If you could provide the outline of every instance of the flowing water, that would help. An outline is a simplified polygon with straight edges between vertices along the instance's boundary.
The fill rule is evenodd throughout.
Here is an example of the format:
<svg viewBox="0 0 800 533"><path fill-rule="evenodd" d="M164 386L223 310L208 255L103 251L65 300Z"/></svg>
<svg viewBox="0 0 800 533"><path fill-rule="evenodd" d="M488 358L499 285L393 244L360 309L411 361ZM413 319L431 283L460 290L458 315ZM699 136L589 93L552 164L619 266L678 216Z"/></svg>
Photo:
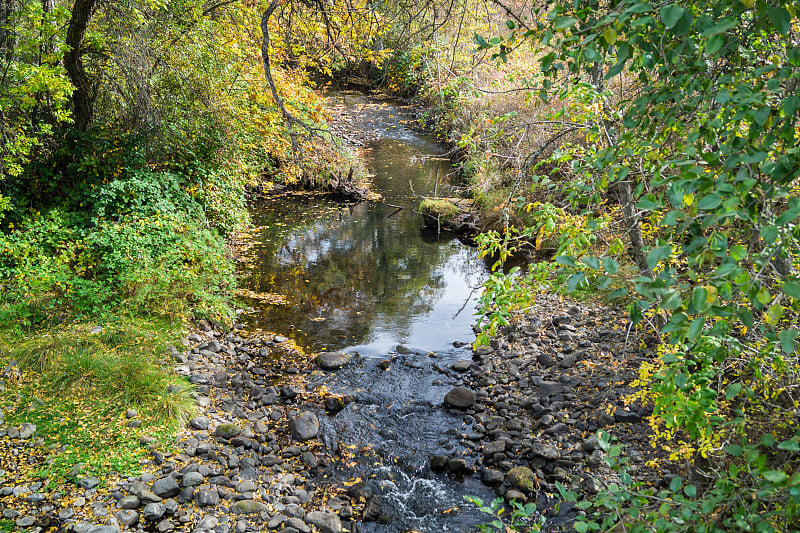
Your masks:
<svg viewBox="0 0 800 533"><path fill-rule="evenodd" d="M461 480L429 471L429 457L434 454L458 455L463 451L455 434L470 429L463 417L440 407L445 393L461 381L447 366L458 360L471 358L470 350L455 347L473 341L474 305L487 271L476 250L447 235L423 231L421 216L414 210L423 196L447 190L451 168L446 147L406 126L408 118L398 105L349 92L331 95L330 107L346 112L353 126L375 137L365 144L364 154L372 176L372 189L382 196L382 201L347 204L319 197L284 195L253 206L254 231L244 286L262 297L253 301L253 310L247 317L250 326L285 333L310 352L337 350L357 354L353 362L337 373L314 373L309 379L335 393L352 396L355 400L333 418L321 413L322 437L331 452L353 458L342 463L335 475L350 484L365 479L378 497L380 521L358 524L358 531L465 531L486 520L462 499L468 493L490 500L493 495L472 476Z"/></svg>

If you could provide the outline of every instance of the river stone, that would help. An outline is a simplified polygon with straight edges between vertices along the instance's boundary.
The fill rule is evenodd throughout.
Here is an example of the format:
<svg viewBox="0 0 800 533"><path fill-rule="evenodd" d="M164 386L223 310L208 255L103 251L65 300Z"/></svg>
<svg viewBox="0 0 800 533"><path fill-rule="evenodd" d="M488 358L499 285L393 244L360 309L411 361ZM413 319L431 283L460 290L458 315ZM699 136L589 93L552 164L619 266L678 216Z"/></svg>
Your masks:
<svg viewBox="0 0 800 533"><path fill-rule="evenodd" d="M86 533L120 533L120 529L117 527L109 525L95 525L87 529Z"/></svg>
<svg viewBox="0 0 800 533"><path fill-rule="evenodd" d="M563 391L563 387L560 383L553 381L542 381L538 384L539 392L540 397L550 397L560 393Z"/></svg>
<svg viewBox="0 0 800 533"><path fill-rule="evenodd" d="M26 440L32 437L37 431L37 426L33 424L29 423L22 423L19 428L19 439Z"/></svg>
<svg viewBox="0 0 800 533"><path fill-rule="evenodd" d="M616 411L614 414L614 418L616 422L621 423L637 423L641 422L641 417L638 413L629 411Z"/></svg>
<svg viewBox="0 0 800 533"><path fill-rule="evenodd" d="M471 390L465 387L456 387L447 393L444 399L444 405L448 407L463 409L468 409L474 406L475 400L475 393Z"/></svg>
<svg viewBox="0 0 800 533"><path fill-rule="evenodd" d="M129 526L136 523L139 519L139 515L136 510L128 509L122 509L124 510L117 511L114 516L123 526Z"/></svg>
<svg viewBox="0 0 800 533"><path fill-rule="evenodd" d="M165 514L166 510L166 506L161 503L154 503L156 502L147 504L144 508L142 515L144 519L150 521L154 521L158 520Z"/></svg>
<svg viewBox="0 0 800 533"><path fill-rule="evenodd" d="M350 358L347 354L335 352L327 352L318 355L315 360L318 365L323 369L328 370L338 370L346 365Z"/></svg>
<svg viewBox="0 0 800 533"><path fill-rule="evenodd" d="M481 479L483 483L489 486L498 486L502 484L504 480L504 475L501 471L494 469L487 469L489 468L481 470Z"/></svg>
<svg viewBox="0 0 800 533"><path fill-rule="evenodd" d="M544 458L550 460L555 460L560 458L561 454L559 450L555 446L547 444L542 444L536 443L532 445L531 452L536 455Z"/></svg>
<svg viewBox="0 0 800 533"><path fill-rule="evenodd" d="M224 424L220 424L215 430L215 436L226 439L230 439L237 436L241 433L241 429L237 425L233 424L226 423Z"/></svg>
<svg viewBox="0 0 800 533"><path fill-rule="evenodd" d="M471 360L459 360L452 364L451 367L454 371L462 373L469 370L473 363Z"/></svg>
<svg viewBox="0 0 800 533"><path fill-rule="evenodd" d="M124 496L117 501L117 507L124 510L133 509L137 508L140 504L140 500L137 496L133 495Z"/></svg>
<svg viewBox="0 0 800 533"><path fill-rule="evenodd" d="M202 430L207 430L209 427L209 419L204 416L198 416L190 419L190 425L193 429Z"/></svg>
<svg viewBox="0 0 800 533"><path fill-rule="evenodd" d="M161 498L170 498L176 496L180 493L180 488L176 481L171 477L164 477L155 481L152 486L152 491Z"/></svg>
<svg viewBox="0 0 800 533"><path fill-rule="evenodd" d="M200 490L196 492L195 497L198 506L202 507L215 506L219 503L219 494L216 490L210 489L211 490L205 489L207 490Z"/></svg>
<svg viewBox="0 0 800 533"><path fill-rule="evenodd" d="M312 439L318 435L319 431L319 422L317 417L312 411L304 411L298 415L292 418L289 422L289 428L293 437L297 440L304 441Z"/></svg>
<svg viewBox="0 0 800 533"><path fill-rule="evenodd" d="M186 473L183 477L182 482L183 487L191 487L203 484L204 476L199 472L195 471Z"/></svg>
<svg viewBox="0 0 800 533"><path fill-rule="evenodd" d="M514 500L520 502L524 502L528 499L523 493L515 489L511 489L505 492L504 496L506 500L510 501Z"/></svg>
<svg viewBox="0 0 800 533"><path fill-rule="evenodd" d="M77 485L82 488L88 490L92 489L98 486L100 482L98 478L94 477L86 477L78 480Z"/></svg>
<svg viewBox="0 0 800 533"><path fill-rule="evenodd" d="M252 500L240 500L231 505L230 509L232 513L241 514L253 514L268 510L268 507L263 503Z"/></svg>
<svg viewBox="0 0 800 533"><path fill-rule="evenodd" d="M31 526L35 523L35 517L28 515L16 519L15 524L19 527L23 528L27 528Z"/></svg>
<svg viewBox="0 0 800 533"><path fill-rule="evenodd" d="M509 470L506 476L507 481L515 488L527 492L533 491L536 486L536 476L528 467L516 467Z"/></svg>
<svg viewBox="0 0 800 533"><path fill-rule="evenodd" d="M319 511L311 511L305 515L305 522L317 527L321 533L341 533L342 527L339 517L335 514L329 512Z"/></svg>

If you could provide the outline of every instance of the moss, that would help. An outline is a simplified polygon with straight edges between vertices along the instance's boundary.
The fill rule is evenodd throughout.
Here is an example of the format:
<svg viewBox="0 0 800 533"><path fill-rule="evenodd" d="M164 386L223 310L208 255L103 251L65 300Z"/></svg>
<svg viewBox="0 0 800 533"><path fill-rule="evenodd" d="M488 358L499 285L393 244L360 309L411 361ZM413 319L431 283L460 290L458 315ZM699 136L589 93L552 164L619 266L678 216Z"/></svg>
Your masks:
<svg viewBox="0 0 800 533"><path fill-rule="evenodd" d="M419 210L423 215L427 215L441 219L448 219L454 217L459 213L459 209L455 204L448 200L444 199L425 199L420 203Z"/></svg>

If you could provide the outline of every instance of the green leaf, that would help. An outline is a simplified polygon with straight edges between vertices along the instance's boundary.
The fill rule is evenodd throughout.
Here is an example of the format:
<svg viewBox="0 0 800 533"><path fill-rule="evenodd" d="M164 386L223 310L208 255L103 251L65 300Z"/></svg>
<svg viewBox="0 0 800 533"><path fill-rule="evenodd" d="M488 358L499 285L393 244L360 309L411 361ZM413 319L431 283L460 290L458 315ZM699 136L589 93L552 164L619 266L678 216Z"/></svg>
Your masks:
<svg viewBox="0 0 800 533"><path fill-rule="evenodd" d="M675 476L670 483L669 487L672 492L675 492L680 489L680 488L682 484L682 480L680 476Z"/></svg>
<svg viewBox="0 0 800 533"><path fill-rule="evenodd" d="M778 229L774 226L766 226L761 228L760 233L761 236L768 245L776 241L778 237Z"/></svg>
<svg viewBox="0 0 800 533"><path fill-rule="evenodd" d="M698 209L703 210L710 210L715 209L721 205L723 199L718 195L713 193L705 196L700 199L697 205Z"/></svg>
<svg viewBox="0 0 800 533"><path fill-rule="evenodd" d="M612 274L612 275L617 273L619 269L619 265L618 265L617 261L612 258L607 257L603 257L602 262L603 266L607 273Z"/></svg>
<svg viewBox="0 0 800 533"><path fill-rule="evenodd" d="M687 331L687 337L691 340L695 340L699 335L702 331L705 324L705 317L699 317L692 320L692 321Z"/></svg>
<svg viewBox="0 0 800 533"><path fill-rule="evenodd" d="M784 35L789 32L791 24L791 16L787 10L783 7L768 6L766 9L770 21L779 33Z"/></svg>
<svg viewBox="0 0 800 533"><path fill-rule="evenodd" d="M701 312L704 308L706 304L708 296L708 290L704 287L698 286L693 288L692 295L692 305L697 312Z"/></svg>
<svg viewBox="0 0 800 533"><path fill-rule="evenodd" d="M724 39L722 35L716 34L710 36L707 41L705 45L705 49L706 53L710 54L714 54L720 50L721 50L724 43Z"/></svg>
<svg viewBox="0 0 800 533"><path fill-rule="evenodd" d="M588 530L588 524L585 522L581 522L577 521L573 525L574 530L578 533L586 533Z"/></svg>
<svg viewBox="0 0 800 533"><path fill-rule="evenodd" d="M515 23L513 22L514 21L508 20L506 21L506 25L509 30L513 30L515 27Z"/></svg>
<svg viewBox="0 0 800 533"><path fill-rule="evenodd" d="M778 335L783 351L787 354L793 354L795 347L795 340L797 337L799 332L795 329L781 331Z"/></svg>
<svg viewBox="0 0 800 533"><path fill-rule="evenodd" d="M726 388L725 395L726 400L729 401L733 399L734 397L738 395L742 387L741 383L733 383Z"/></svg>
<svg viewBox="0 0 800 533"><path fill-rule="evenodd" d="M573 274L568 278L567 287L567 292L574 292L580 284L586 281L586 275L582 272L578 272Z"/></svg>
<svg viewBox="0 0 800 533"><path fill-rule="evenodd" d="M608 299L614 299L621 298L627 295L628 293L627 289L623 288L620 288L615 290L608 294Z"/></svg>
<svg viewBox="0 0 800 533"><path fill-rule="evenodd" d="M785 440L778 444L778 449L789 451L793 451L795 452L800 451L800 446L796 437L792 439Z"/></svg>
<svg viewBox="0 0 800 533"><path fill-rule="evenodd" d="M781 483L788 479L789 476L784 472L779 470L770 470L763 473L763 477L768 481L775 483Z"/></svg>
<svg viewBox="0 0 800 533"><path fill-rule="evenodd" d="M783 284L783 292L789 296L796 299L800 299L800 284L792 281L788 281Z"/></svg>
<svg viewBox="0 0 800 533"><path fill-rule="evenodd" d="M576 263L574 259L570 256L569 256L560 255L555 257L555 259L556 263L561 265L575 267Z"/></svg>
<svg viewBox="0 0 800 533"><path fill-rule="evenodd" d="M771 113L771 108L768 106L763 106L754 112L753 117L755 122L760 126L764 126L768 119Z"/></svg>
<svg viewBox="0 0 800 533"><path fill-rule="evenodd" d="M683 17L686 10L683 8L674 4L670 4L661 8L660 12L660 16L667 29L671 29L676 26L680 19Z"/></svg>
<svg viewBox="0 0 800 533"><path fill-rule="evenodd" d="M554 29L563 29L572 27L577 21L577 19L573 17L560 17L555 20L554 25L553 24Z"/></svg>
<svg viewBox="0 0 800 533"><path fill-rule="evenodd" d="M593 256L584 256L579 260L593 270L598 270L600 266L600 262L598 258Z"/></svg>
<svg viewBox="0 0 800 533"><path fill-rule="evenodd" d="M735 444L732 444L724 447L725 450L728 454L732 456L737 457L741 456L743 452L743 448L739 445Z"/></svg>
<svg viewBox="0 0 800 533"><path fill-rule="evenodd" d="M648 268L653 269L663 260L669 258L672 252L672 249L670 245L663 245L665 246L656 247L650 250L648 254L647 260Z"/></svg>
<svg viewBox="0 0 800 533"><path fill-rule="evenodd" d="M691 485L687 485L684 489L684 492L688 498L694 498L697 494L697 490L695 486Z"/></svg>
<svg viewBox="0 0 800 533"><path fill-rule="evenodd" d="M612 279L606 276L599 276L596 281L596 287L601 290L605 290L606 289L610 286Z"/></svg>

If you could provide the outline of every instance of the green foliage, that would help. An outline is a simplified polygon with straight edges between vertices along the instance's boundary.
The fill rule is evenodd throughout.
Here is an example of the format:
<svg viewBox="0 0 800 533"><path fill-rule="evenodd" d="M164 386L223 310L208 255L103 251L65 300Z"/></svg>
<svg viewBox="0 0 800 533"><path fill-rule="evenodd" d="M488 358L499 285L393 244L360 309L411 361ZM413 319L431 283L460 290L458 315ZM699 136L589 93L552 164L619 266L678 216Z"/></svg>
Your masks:
<svg viewBox="0 0 800 533"><path fill-rule="evenodd" d="M581 103L579 114L570 118L584 130L587 144L561 147L553 159L569 166L575 180L566 190L572 206L595 208L611 198L621 202L620 216L637 269L634 274L617 260L619 250L608 248L592 254L566 252L555 260L578 270L569 279L568 288L575 289L588 282L619 286L611 295L628 298L633 319L656 328L666 343L656 369L644 379L642 397L653 402L657 445L668 446L683 438L683 459L692 459L697 470L704 461L717 460L717 480L679 495L634 495L631 488L614 489L593 503L608 512L606 525L623 520L645 531L775 531L797 528L797 502L792 461L798 456L787 448L778 453L770 442L792 443L797 404L794 394L798 377L797 318L800 308L800 239L799 136L800 104L794 88L800 72L796 2L749 2L717 3L700 0L656 5L630 0L609 5L592 1L551 3L548 13L523 29L513 25L509 40L477 40L479 48L496 51L514 39L532 38L539 47L543 80L538 88L543 98L559 98ZM748 444L735 444L737 452L757 441L761 449L715 458L715 449L741 438ZM598 529L600 525L587 523L581 529ZM612 90L632 95L618 99Z"/></svg>
<svg viewBox="0 0 800 533"><path fill-rule="evenodd" d="M546 521L544 517L537 513L536 503L523 504L515 500L506 505L502 497L497 498L487 505L479 498L472 496L464 496L466 501L477 506L481 512L488 514L496 518L490 522L477 526L482 532L503 532L524 530L531 532L541 531ZM510 506L511 512L504 516Z"/></svg>
<svg viewBox="0 0 800 533"><path fill-rule="evenodd" d="M673 477L666 489L656 490L634 480L627 465L629 458L622 456L623 446L613 443L608 433L599 431L598 440L606 455L605 461L619 476L619 483L612 483L591 501L578 502L576 506L587 513L572 525L577 532L608 531L620 524L631 533L693 532L712 533L735 531L777 532L795 530L800 526L800 476L795 464L786 464L785 459L800 450L798 443L799 435L779 442L767 434L753 444L744 439L741 444L730 444L711 464L714 473L699 484L687 484L678 476ZM568 490L559 483L557 487L563 500L577 502L577 494Z"/></svg>

